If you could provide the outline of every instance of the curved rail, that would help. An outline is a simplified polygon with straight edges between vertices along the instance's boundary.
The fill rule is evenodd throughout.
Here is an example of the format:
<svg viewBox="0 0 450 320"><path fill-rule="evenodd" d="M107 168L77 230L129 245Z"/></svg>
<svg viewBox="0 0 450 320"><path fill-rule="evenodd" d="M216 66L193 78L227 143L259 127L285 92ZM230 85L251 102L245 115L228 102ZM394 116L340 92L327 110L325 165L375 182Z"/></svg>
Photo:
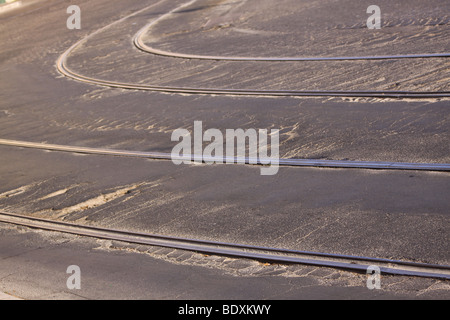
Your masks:
<svg viewBox="0 0 450 320"><path fill-rule="evenodd" d="M255 57L233 56L196 55L196 54L177 53L163 50L148 46L142 39L142 33L138 33L133 40L133 42L138 49L147 53L166 57L186 59L197 60L233 61L238 61L245 62L243 61L260 62L295 62L318 61L341 61L364 60L383 60L406 59L435 58L450 58L450 53L420 54L391 55L369 56L350 56L328 57Z"/></svg>
<svg viewBox="0 0 450 320"><path fill-rule="evenodd" d="M378 266L383 274L399 275L432 278L450 280L450 266L377 258L292 250L230 243L173 237L144 233L131 232L127 231L68 223L59 221L54 221L0 211L0 222L45 230L54 231L100 239L120 241L129 243L164 247L224 256L282 263L290 263L310 265L342 269L357 272L366 272L370 266Z"/></svg>
<svg viewBox="0 0 450 320"><path fill-rule="evenodd" d="M166 57L186 59L201 60L230 61L242 61L265 62L295 62L318 61L340 61L363 60L380 60L403 59L436 58L450 58L450 53L434 53L412 54L389 55L367 56L351 56L329 57L259 57L237 56L204 55L180 53L158 49L147 45L143 39L144 34L159 21L181 9L190 5L198 0L192 0L150 22L136 33L136 34L133 38L134 45L139 49L147 53Z"/></svg>
<svg viewBox="0 0 450 320"><path fill-rule="evenodd" d="M60 73L75 80L93 85L97 85L116 88L138 90L172 93L193 94L222 95L259 96L273 96L277 97L281 96L290 97L361 97L384 98L443 98L450 97L450 92L425 92L403 91L345 91L315 90L311 91L303 90L261 90L239 89L204 88L186 87L146 85L121 82L95 78L82 75L70 69L67 64L67 58L78 47L94 36L112 26L122 22L158 4L159 2L127 16L112 23L102 28L83 38L74 44L60 56L56 63L57 68ZM151 25L177 10L192 3L191 1L161 16L150 23Z"/></svg>
<svg viewBox="0 0 450 320"><path fill-rule="evenodd" d="M97 148L57 145L53 144L29 142L3 139L0 139L0 145L65 152L128 157L153 159L158 160L180 160L210 162L218 162L217 158L211 158L203 156L189 155L178 156L167 153L134 151L116 150L101 148ZM305 167L321 167L332 168L365 169L390 170L434 171L446 172L450 172L450 164L434 163L411 163L389 162L351 161L328 160L308 159L279 159L278 166ZM263 165L269 162L264 159L240 158L236 157L231 159L234 161L227 161L231 158L224 157L221 162L224 163L235 163L251 165Z"/></svg>

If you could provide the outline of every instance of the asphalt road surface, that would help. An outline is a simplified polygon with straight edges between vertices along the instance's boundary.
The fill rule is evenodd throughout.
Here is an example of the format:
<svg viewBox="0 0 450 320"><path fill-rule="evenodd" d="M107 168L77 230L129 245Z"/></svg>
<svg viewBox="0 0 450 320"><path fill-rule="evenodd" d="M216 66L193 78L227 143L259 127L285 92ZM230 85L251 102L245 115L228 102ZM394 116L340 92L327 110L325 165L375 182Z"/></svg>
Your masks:
<svg viewBox="0 0 450 320"><path fill-rule="evenodd" d="M204 129L280 129L280 158L450 164L450 98L402 99L321 96L289 97L175 93L115 88L70 79L58 71L56 62L64 52L80 41L67 56L67 67L83 77L146 86L254 90L449 92L450 62L449 57L373 60L311 61L229 61L179 58L177 54L230 57L337 57L424 54L444 54L450 52L450 4L446 0L418 1L379 1L383 24L379 31L366 28L368 1L224 0L173 1L169 0L24 1L18 9L0 12L0 139L45 143L81 147L170 153L177 143L170 140L175 129L193 130L195 121L202 121ZM259 166L190 164L176 165L169 161L39 150L0 145L0 211L80 224L170 236L318 252L449 265L450 172L298 167L281 167L275 176L261 176ZM449 281L424 278L383 275L380 291L366 288L367 274L305 265L287 265L81 237L0 223L0 291L25 299L450 299ZM81 290L67 288L67 266L78 265L83 273ZM81 8L81 29L68 29L66 8L73 3ZM164 56L141 51L133 43L133 37L142 29L141 39L146 46L176 55Z"/></svg>

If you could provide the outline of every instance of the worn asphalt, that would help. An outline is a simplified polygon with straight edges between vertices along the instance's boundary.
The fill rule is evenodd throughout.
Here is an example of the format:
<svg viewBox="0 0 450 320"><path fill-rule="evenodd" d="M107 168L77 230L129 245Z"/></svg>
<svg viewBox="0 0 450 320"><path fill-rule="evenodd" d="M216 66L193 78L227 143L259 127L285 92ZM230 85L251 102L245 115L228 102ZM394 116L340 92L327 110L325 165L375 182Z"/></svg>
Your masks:
<svg viewBox="0 0 450 320"><path fill-rule="evenodd" d="M194 121L203 121L204 128L231 129L280 129L280 154L282 158L439 163L450 163L450 99L394 99L310 97L259 97L174 94L110 88L86 84L62 76L56 68L56 61L71 45L96 31L142 9L140 13L104 29L72 52L67 61L71 69L86 76L129 83L189 87L288 90L349 90L449 91L450 60L446 58L374 61L280 62L239 62L184 59L151 55L134 48L131 38L154 18L165 17L145 32L143 38L149 46L176 53L233 56L330 56L437 53L449 52L449 1L377 1L382 10L384 24L381 30L368 30L365 26L369 1L227 0L199 0L170 15L166 14L188 1L141 1L81 0L76 3L81 9L81 30L69 30L66 26L68 1L24 1L23 7L0 13L0 138L65 145L141 151L170 152L176 143L171 141L171 133L178 128L193 129ZM32 216L119 229L227 242L450 265L449 247L450 177L448 172L306 168L282 167L276 176L261 176L258 167L243 165L175 165L169 161L86 155L0 146L0 210ZM297 265L278 265L172 250L110 242L24 228L0 223L0 292L23 299L450 299L450 284L445 281L407 277L382 276L382 290L367 290L366 275L337 270ZM69 290L66 285L68 265L79 265L82 271L82 290Z"/></svg>

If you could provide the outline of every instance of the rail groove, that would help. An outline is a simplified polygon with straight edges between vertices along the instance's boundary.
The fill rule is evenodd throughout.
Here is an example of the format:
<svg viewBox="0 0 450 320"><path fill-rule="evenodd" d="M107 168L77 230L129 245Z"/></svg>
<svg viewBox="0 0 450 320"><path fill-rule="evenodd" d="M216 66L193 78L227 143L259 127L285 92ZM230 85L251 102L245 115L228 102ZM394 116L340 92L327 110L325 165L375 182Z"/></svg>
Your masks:
<svg viewBox="0 0 450 320"><path fill-rule="evenodd" d="M168 153L118 150L98 148L71 146L42 143L19 141L14 140L0 139L0 145L36 149L55 151L97 155L116 156L138 158L144 158L158 160L185 160L194 162L216 162L218 158L211 158L203 156L191 155L173 155ZM344 168L351 169L398 170L429 171L450 172L450 164L442 163L414 163L388 162L333 160L305 159L280 159L276 162L279 166L304 167ZM273 159L264 159L242 158L236 157L232 158L224 157L220 163L233 163L251 165L265 165L269 163L275 164Z"/></svg>
<svg viewBox="0 0 450 320"><path fill-rule="evenodd" d="M51 231L59 232L100 239L119 241L129 243L164 247L217 255L280 263L309 265L349 270L355 272L366 272L370 266L377 266L383 274L398 275L431 278L446 280L450 280L450 266L377 258L302 251L221 242L165 236L145 233L132 232L113 229L96 227L42 219L33 217L14 214L0 211L0 222Z"/></svg>

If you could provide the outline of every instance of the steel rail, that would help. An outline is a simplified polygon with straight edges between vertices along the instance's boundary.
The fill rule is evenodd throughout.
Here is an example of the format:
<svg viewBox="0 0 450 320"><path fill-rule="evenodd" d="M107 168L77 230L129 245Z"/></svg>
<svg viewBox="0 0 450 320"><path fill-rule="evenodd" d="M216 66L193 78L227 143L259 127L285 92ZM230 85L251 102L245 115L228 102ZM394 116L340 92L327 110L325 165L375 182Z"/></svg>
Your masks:
<svg viewBox="0 0 450 320"><path fill-rule="evenodd" d="M420 54L390 55L368 56L350 56L328 57L254 57L232 56L225 56L203 55L179 53L167 51L148 46L141 38L143 35L138 33L133 40L133 42L137 48L144 52L156 55L167 57L183 59L198 60L230 61L253 62L296 62L319 61L356 61L361 60L365 61L372 60L387 60L410 59L450 58L450 53Z"/></svg>
<svg viewBox="0 0 450 320"><path fill-rule="evenodd" d="M261 166L270 163L275 164L273 159L229 157L223 157L221 161L216 158L197 155L173 155L169 153L119 150L100 148L85 147L61 145L0 139L0 145L53 151L100 155L116 156L160 160L180 160L194 162L212 163L257 165ZM316 159L279 159L276 164L280 166L293 167L313 167L336 168L359 169L390 170L429 171L450 172L450 164L442 163L412 163L390 162L356 161L322 160Z"/></svg>
<svg viewBox="0 0 450 320"><path fill-rule="evenodd" d="M359 97L382 98L392 98L396 99L405 98L417 99L428 98L443 98L450 97L450 92L434 92L394 91L342 91L320 90L264 90L242 89L201 88L189 87L164 86L137 84L99 79L83 75L72 70L68 67L67 60L68 56L76 49L94 36L112 26L122 22L145 11L161 2L161 1L120 19L99 29L76 42L59 57L56 63L57 70L63 75L72 79L89 84L115 88L161 92L169 93L190 94L217 95L260 96L281 97L279 96L290 97ZM157 18L151 23L155 23L166 15L178 10L182 7L192 3L192 1Z"/></svg>
<svg viewBox="0 0 450 320"><path fill-rule="evenodd" d="M59 221L54 221L0 211L0 222L44 230L60 232L99 239L104 239L136 244L156 246L198 252L202 253L272 262L309 265L342 269L357 272L366 272L370 266L378 266L383 274L433 278L445 280L450 280L450 266L388 259L345 255L303 251L220 242L167 236L144 233L126 231L114 229L75 224Z"/></svg>
<svg viewBox="0 0 450 320"><path fill-rule="evenodd" d="M147 45L143 39L144 34L159 21L172 14L184 7L192 4L197 0L193 0L175 9L152 21L137 32L133 38L133 42L136 47L142 51L148 53L161 56L175 58L197 60L232 61L263 62L296 62L319 61L341 61L364 60L383 60L406 59L441 58L450 58L450 53L433 53L411 54L384 55L366 56L348 56L326 57L260 57L238 56L205 55L180 53L163 50Z"/></svg>

